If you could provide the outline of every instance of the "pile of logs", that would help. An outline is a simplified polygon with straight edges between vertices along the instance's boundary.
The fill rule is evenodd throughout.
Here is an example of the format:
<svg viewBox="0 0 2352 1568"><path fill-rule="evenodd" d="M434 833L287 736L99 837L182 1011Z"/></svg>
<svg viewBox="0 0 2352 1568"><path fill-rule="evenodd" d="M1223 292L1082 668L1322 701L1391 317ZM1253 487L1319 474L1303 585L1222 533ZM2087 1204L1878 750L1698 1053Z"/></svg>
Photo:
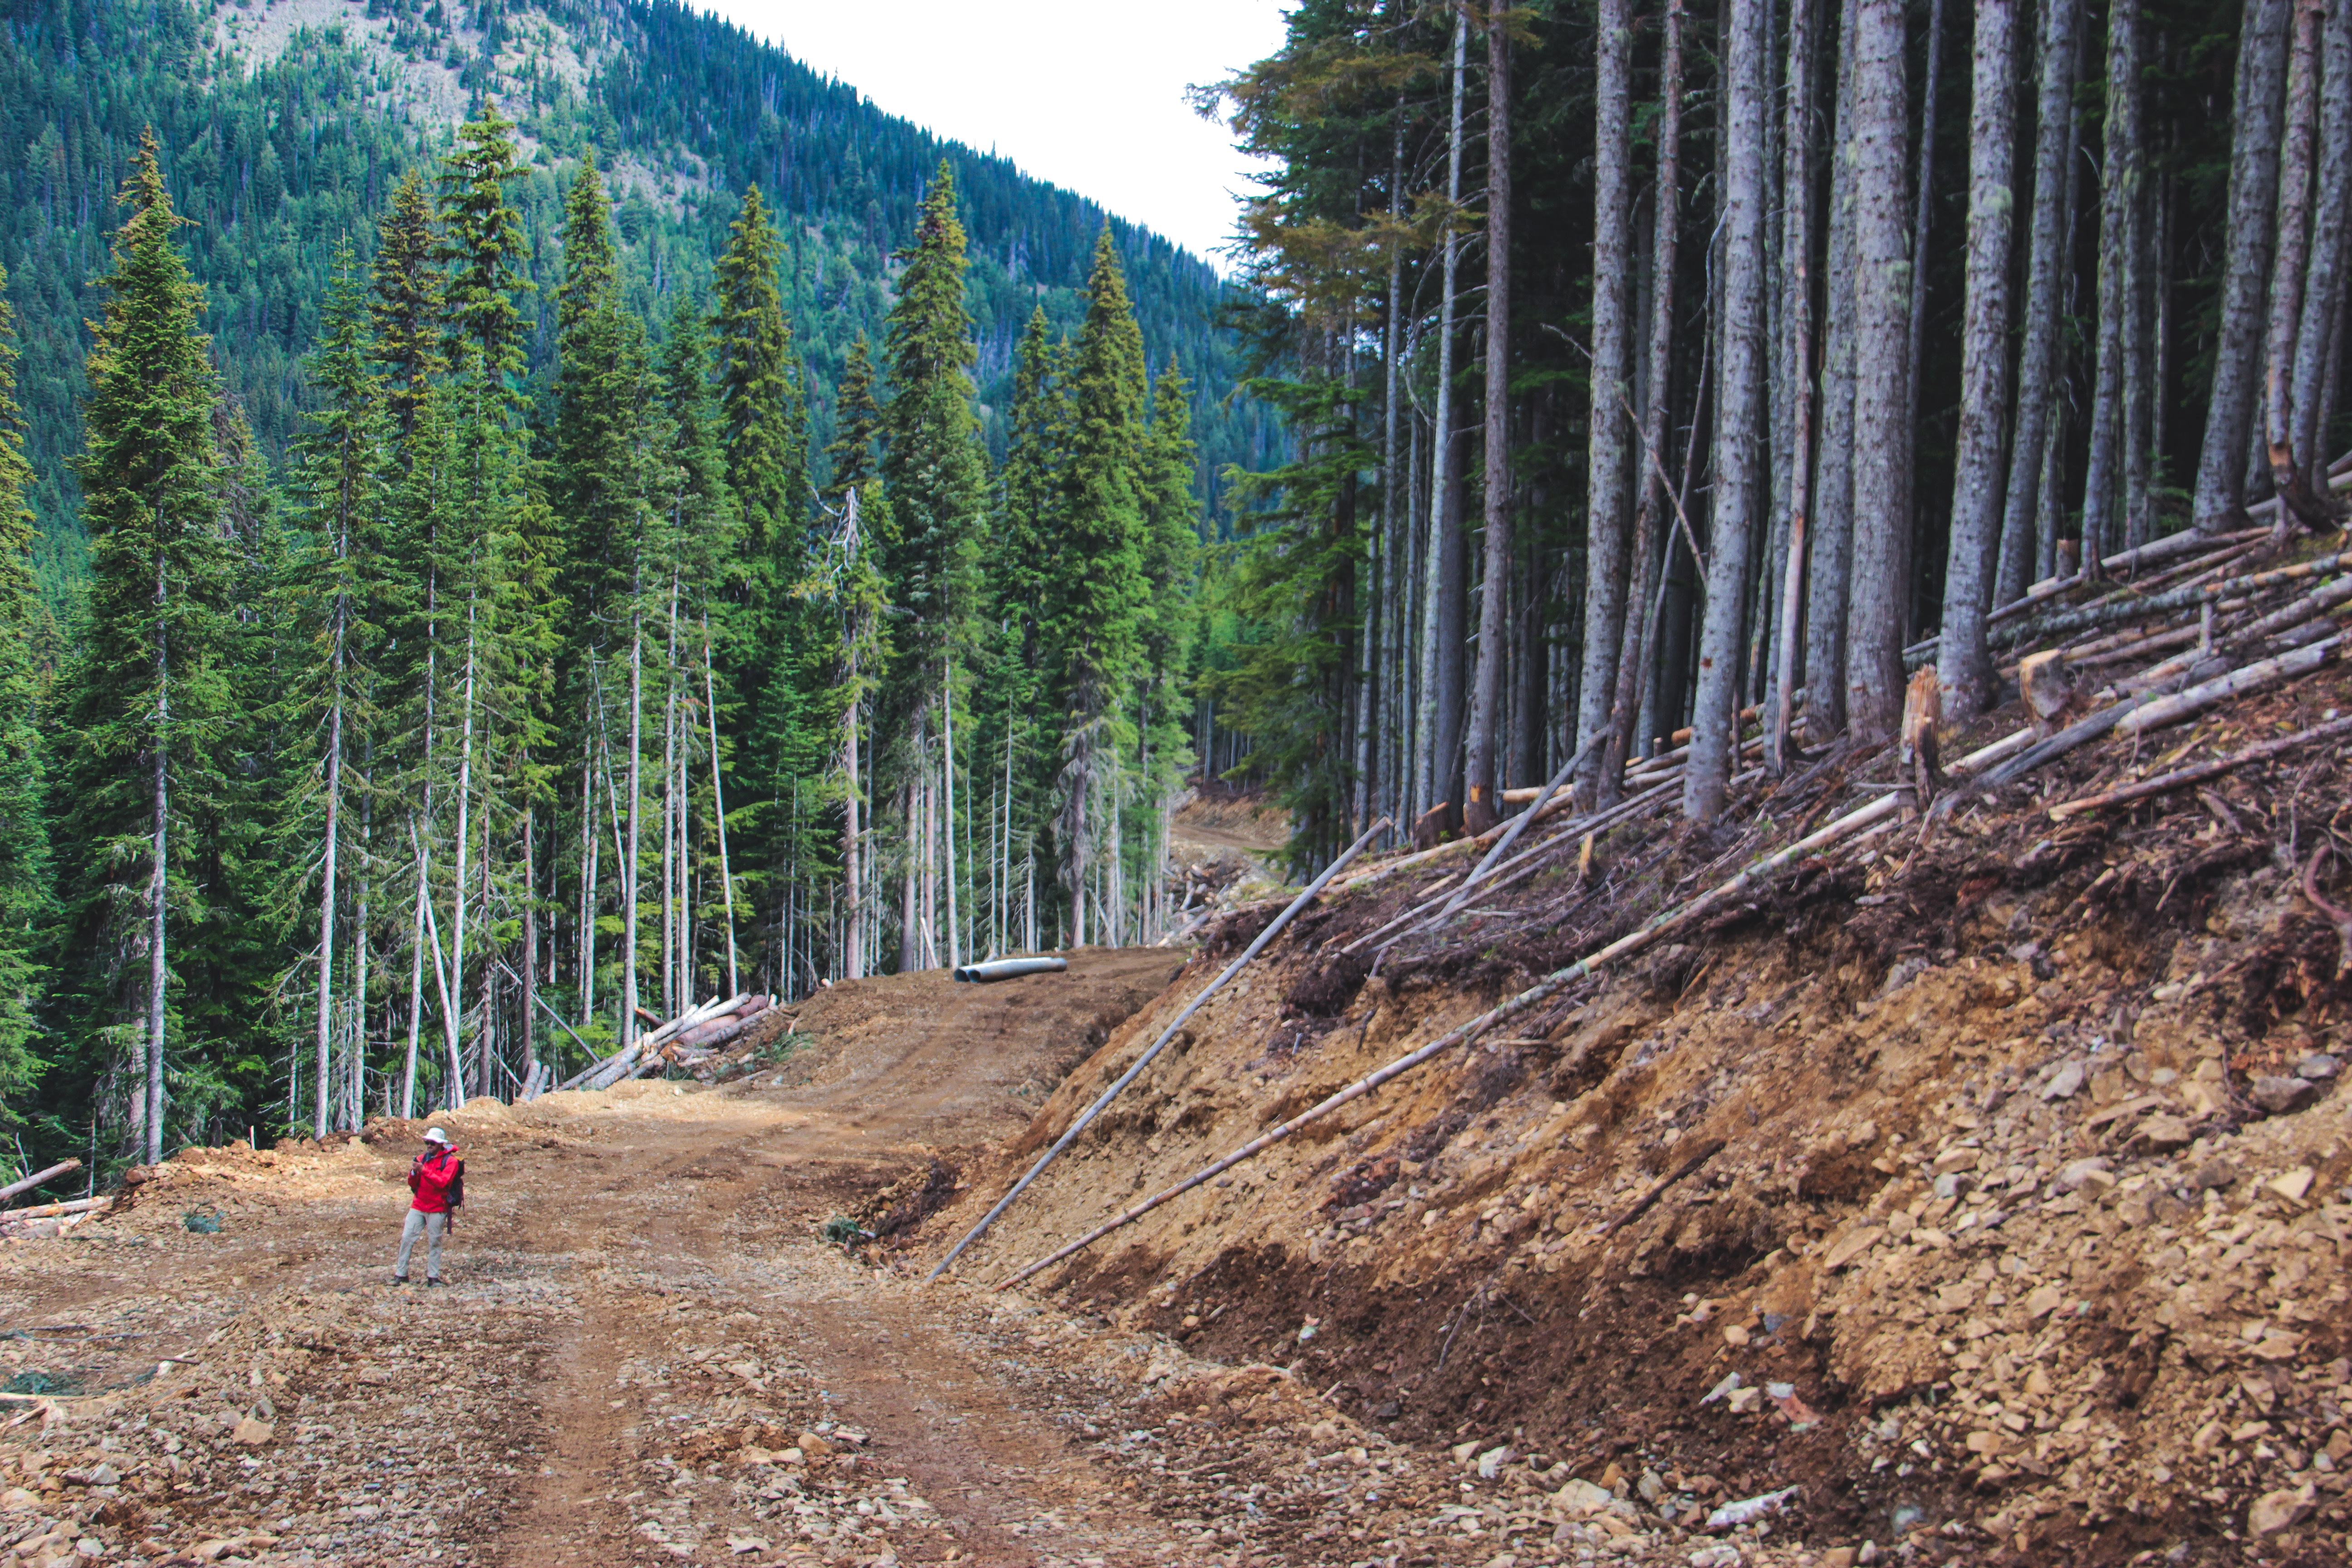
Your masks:
<svg viewBox="0 0 2352 1568"><path fill-rule="evenodd" d="M115 1198L108 1194L0 1212L0 1241L63 1234L92 1215L111 1208ZM81 1169L80 1160L70 1159L0 1187L0 1202Z"/></svg>
<svg viewBox="0 0 2352 1568"><path fill-rule="evenodd" d="M775 1007L773 997L749 992L725 1000L714 998L665 1023L641 1014L653 1026L625 1048L594 1063L556 1087L562 1089L602 1089L667 1066L697 1067L708 1062ZM537 1068L520 1098L531 1099L543 1089Z"/></svg>

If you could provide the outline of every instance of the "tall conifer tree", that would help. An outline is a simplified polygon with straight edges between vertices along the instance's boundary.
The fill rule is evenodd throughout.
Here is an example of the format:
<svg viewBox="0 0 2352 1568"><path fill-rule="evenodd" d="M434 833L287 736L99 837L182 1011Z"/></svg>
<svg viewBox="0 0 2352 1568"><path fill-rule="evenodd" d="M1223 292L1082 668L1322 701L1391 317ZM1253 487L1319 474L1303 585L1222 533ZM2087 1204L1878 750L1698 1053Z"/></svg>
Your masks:
<svg viewBox="0 0 2352 1568"><path fill-rule="evenodd" d="M16 349L13 314L5 301L6 274L0 269L0 1113L31 1085L37 1070L32 1008L40 977L34 957L35 940L50 904L50 866L41 796L46 763L38 721L40 689L39 649L50 643L30 563L33 516L26 502L33 474L23 456L24 420L16 395Z"/></svg>
<svg viewBox="0 0 2352 1568"><path fill-rule="evenodd" d="M231 565L220 517L220 459L213 433L218 387L197 322L203 296L174 241L178 225L151 132L143 139L120 197L131 215L114 241L108 302L89 362L84 456L78 461L93 552L89 634L67 711L68 827L79 872L68 950L80 956L79 1007L111 1038L138 1047L111 1053L135 1081L122 1109L147 1161L163 1156L173 906L193 919L205 893L173 878L186 823L222 785L216 749L228 719L228 691L219 660L229 632L223 602Z"/></svg>

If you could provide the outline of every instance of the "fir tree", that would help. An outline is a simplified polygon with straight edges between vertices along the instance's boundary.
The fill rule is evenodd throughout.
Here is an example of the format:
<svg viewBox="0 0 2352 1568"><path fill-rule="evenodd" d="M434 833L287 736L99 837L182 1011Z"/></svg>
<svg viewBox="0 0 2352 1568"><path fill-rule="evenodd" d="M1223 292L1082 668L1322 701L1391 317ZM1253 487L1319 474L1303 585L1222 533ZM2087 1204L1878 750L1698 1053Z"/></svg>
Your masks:
<svg viewBox="0 0 2352 1568"><path fill-rule="evenodd" d="M882 414L876 394L874 371L866 335L861 331L852 342L836 394L836 438L824 449L831 471L831 493L844 497L863 488L866 481L877 476L877 450L883 430Z"/></svg>
<svg viewBox="0 0 2352 1568"><path fill-rule="evenodd" d="M289 585L303 642L299 676L285 689L296 717L295 733L315 737L317 763L301 771L314 787L306 791L287 863L318 867L316 983L314 1019L313 1137L327 1134L336 1086L332 1057L339 876L347 826L347 767L374 721L371 669L377 649L377 617L385 609L382 552L387 504L388 433L383 384L370 369L364 300L354 278L356 264L347 245L340 248L311 374L326 402L300 451L299 484L304 537Z"/></svg>
<svg viewBox="0 0 2352 1568"><path fill-rule="evenodd" d="M31 1086L39 1066L34 1048L34 1008L41 976L33 951L51 902L47 836L41 798L46 763L38 722L42 683L39 651L50 643L31 567L32 513L25 502L33 475L22 454L24 422L16 396L16 352L13 314L5 301L6 275L0 269L0 1116Z"/></svg>
<svg viewBox="0 0 2352 1568"><path fill-rule="evenodd" d="M979 444L971 368L978 358L965 302L966 244L950 168L943 159L921 205L913 244L898 256L905 263L887 331L891 395L886 413L883 471L891 504L889 532L877 532L890 600L905 615L889 702L905 861L901 901L899 967L904 971L935 960L944 914L947 960L955 961L957 893L952 798L954 759L945 749L961 658L971 641L973 553L986 507L986 464ZM946 872L944 909L940 896L941 867Z"/></svg>
<svg viewBox="0 0 2352 1568"><path fill-rule="evenodd" d="M717 310L715 321L728 483L739 500L751 551L763 555L782 540L792 552L799 548L797 520L804 514L807 440L801 373L779 288L779 242L757 185L747 191L740 216L730 226L730 241L716 264Z"/></svg>
<svg viewBox="0 0 2352 1568"><path fill-rule="evenodd" d="M435 261L439 247L431 203L421 175L413 170L403 177L379 226L368 311L374 333L373 355L384 368L386 406L403 439L414 426L417 405L427 394L431 380L445 368L443 276Z"/></svg>
<svg viewBox="0 0 2352 1568"><path fill-rule="evenodd" d="M1133 722L1124 699L1140 670L1142 616L1147 591L1144 506L1148 436L1145 420L1148 390L1141 341L1108 229L1098 238L1086 319L1069 366L1068 418L1052 615L1062 763L1056 826L1064 885L1071 905L1073 942L1087 941L1087 881L1102 845L1101 787L1113 780Z"/></svg>
<svg viewBox="0 0 2352 1568"><path fill-rule="evenodd" d="M115 238L107 306L89 362L84 454L78 463L94 557L88 637L67 708L68 819L79 875L67 951L78 955L77 1008L110 1040L140 1045L135 1055L118 1047L100 1091L117 1104L150 1163L163 1155L173 906L186 919L200 914L201 889L173 878L184 826L222 786L216 749L227 719L227 694L219 658L229 633L222 603L231 563L224 540L213 420L219 393L197 322L203 297L174 242L178 224L150 135L143 138L121 198L131 214ZM124 1094L114 1077L136 1062L135 1078Z"/></svg>
<svg viewBox="0 0 2352 1568"><path fill-rule="evenodd" d="M507 195L506 185L529 174L518 159L511 124L487 102L478 116L459 127L457 148L443 161L438 226L443 236L436 258L454 266L445 289L450 363L461 367L476 358L497 378L510 377L521 369L524 322L516 297L536 289L522 269L527 249L520 216Z"/></svg>

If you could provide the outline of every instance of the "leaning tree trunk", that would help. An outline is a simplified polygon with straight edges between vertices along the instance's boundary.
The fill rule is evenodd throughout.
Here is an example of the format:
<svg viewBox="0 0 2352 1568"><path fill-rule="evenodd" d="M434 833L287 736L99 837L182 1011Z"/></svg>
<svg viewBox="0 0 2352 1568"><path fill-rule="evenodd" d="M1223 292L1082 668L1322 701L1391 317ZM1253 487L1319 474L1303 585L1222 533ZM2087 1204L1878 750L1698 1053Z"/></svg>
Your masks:
<svg viewBox="0 0 2352 1568"><path fill-rule="evenodd" d="M1601 0L1598 32L1591 397L1588 416L1587 573L1582 667L1574 747L1580 752L1609 720L1626 611L1626 431L1631 414L1630 351L1627 314L1632 226L1630 215L1632 0ZM1577 785L1585 802L1601 807L1614 803L1622 779L1622 764L1612 776L1603 749L1596 748Z"/></svg>
<svg viewBox="0 0 2352 1568"><path fill-rule="evenodd" d="M2240 526L2244 522L2246 453L2255 427L2263 351L2265 296L2273 256L2290 0L2245 0L2235 89L2226 252L2221 285L2216 362L2194 494L2193 524L2200 532L2213 533Z"/></svg>
<svg viewBox="0 0 2352 1568"><path fill-rule="evenodd" d="M1964 721L1985 707L1992 673L1986 642L1987 588L2001 518L2002 413L2005 404L2014 149L2013 100L2015 0L1977 0L1974 9L1970 174L1960 422L1938 663L1947 718Z"/></svg>
<svg viewBox="0 0 2352 1568"><path fill-rule="evenodd" d="M1910 268L1905 218L1906 95L1902 0L1859 0L1854 44L1854 147L1855 374L1853 427L1853 552L1849 592L1846 693L1849 725L1859 740L1876 741L1893 736L1905 698L1902 650L1906 593L1903 569L1912 510L1907 487L1909 462L1907 333Z"/></svg>
<svg viewBox="0 0 2352 1568"><path fill-rule="evenodd" d="M1853 510L1853 489L1855 342L1854 195L1855 150L1850 139L1854 100L1854 56L1858 0L1844 0L1841 20L1837 103L1825 276L1827 307L1822 371L1822 432L1812 485L1815 521L1807 605L1807 733L1815 745L1827 742L1846 726L1847 609L1851 578Z"/></svg>
<svg viewBox="0 0 2352 1568"><path fill-rule="evenodd" d="M1416 717L1416 816L1433 808L1451 758L1441 759L1440 690L1447 661L1444 633L1448 612L1444 562L1454 476L1453 381L1460 241L1452 215L1460 203L1467 28L1466 10L1455 9L1448 144L1447 226L1443 250L1443 277L1439 324L1439 356L1422 606L1420 706Z"/></svg>
<svg viewBox="0 0 2352 1568"><path fill-rule="evenodd" d="M2295 0L2292 20L2284 136L2281 146L2277 217L2278 239L2271 288L2264 422L2268 459L2281 506L2278 524L2282 538L2294 521L2318 527L2330 521L2327 510L2307 484L2294 441L2294 383L2305 309L2305 279L2312 247L2311 211L2313 164L2318 117L2319 34L2324 0Z"/></svg>
<svg viewBox="0 0 2352 1568"><path fill-rule="evenodd" d="M1484 426L1484 573L1465 776L1465 826L1470 833L1483 833L1499 820L1496 756L1501 723L1513 531L1512 467L1509 443L1510 151L1509 36L1507 26L1496 21L1488 26L1487 277Z"/></svg>
<svg viewBox="0 0 2352 1568"><path fill-rule="evenodd" d="M2294 383L2294 448L2309 485L2322 488L2327 455L2324 448L2332 358L2330 350L2345 291L2347 247L2352 244L2352 2L2328 5L2321 43L2318 182L2312 245L2295 353Z"/></svg>
<svg viewBox="0 0 2352 1568"><path fill-rule="evenodd" d="M2100 245L2097 279L2095 384L2082 521L2081 559L2089 576L2099 576L2099 563L2115 543L2113 530L2126 436L2126 363L2130 355L2128 320L2135 312L2140 174L2137 0L2111 0L2108 16Z"/></svg>
<svg viewBox="0 0 2352 1568"><path fill-rule="evenodd" d="M1752 542L1766 491L1763 405L1766 375L1765 208L1769 199L1767 146L1771 46L1768 0L1729 0L1725 16L1724 184L1720 220L1723 289L1711 536L1692 736L1684 795L1685 815L1707 821L1722 812L1738 749L1743 615Z"/></svg>
<svg viewBox="0 0 2352 1568"><path fill-rule="evenodd" d="M1664 553L1658 547L1664 515L1669 504L1663 467L1669 405L1679 226L1680 132L1684 91L1684 13L1679 0L1667 0L1661 71L1661 104L1652 252L1652 294L1637 481L1638 505L1629 563L1631 580L1610 710L1612 733L1601 748L1603 789L1612 799L1622 786L1624 763L1636 741L1655 609L1655 589Z"/></svg>

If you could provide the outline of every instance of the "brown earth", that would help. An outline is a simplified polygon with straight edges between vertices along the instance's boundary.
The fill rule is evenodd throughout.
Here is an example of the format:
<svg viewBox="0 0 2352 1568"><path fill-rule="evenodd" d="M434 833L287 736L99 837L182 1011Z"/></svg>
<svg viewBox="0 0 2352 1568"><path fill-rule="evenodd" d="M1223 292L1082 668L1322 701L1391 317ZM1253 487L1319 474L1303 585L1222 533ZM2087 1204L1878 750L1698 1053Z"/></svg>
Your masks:
<svg viewBox="0 0 2352 1568"><path fill-rule="evenodd" d="M2352 956L2295 887L2301 863L2336 836L2335 902L2352 903L2352 755L2339 743L2234 773L2209 787L2053 825L2041 806L2330 719L2352 700L2352 681L2331 672L2149 741L2090 746L2009 795L1801 868L1774 889L1370 1096L1031 1280L1051 1299L1224 1362L1275 1361L1396 1442L1511 1455L1467 1502L1507 1539L1530 1505L1547 1521L1590 1517L1593 1481L1668 1534L1721 1501L1799 1487L1777 1529L1822 1550L1868 1541L1902 1562L2352 1563L2343 1466L2352 1462L2352 1158L2337 1083ZM1444 931L1350 960L1336 950L1386 923L1441 868L1328 900L1205 1011L958 1269L993 1281L1648 918L1667 900L1717 883L1765 845L1763 821L1815 823L1850 805L1884 757L1813 770L1740 819L1708 828L1641 823L1602 840L1586 880L1573 853ZM916 1246L934 1258L1267 920L1264 903L1212 930L1183 978L1070 1078L1032 1129L932 1219ZM1524 1561L1578 1553L1528 1528Z"/></svg>

